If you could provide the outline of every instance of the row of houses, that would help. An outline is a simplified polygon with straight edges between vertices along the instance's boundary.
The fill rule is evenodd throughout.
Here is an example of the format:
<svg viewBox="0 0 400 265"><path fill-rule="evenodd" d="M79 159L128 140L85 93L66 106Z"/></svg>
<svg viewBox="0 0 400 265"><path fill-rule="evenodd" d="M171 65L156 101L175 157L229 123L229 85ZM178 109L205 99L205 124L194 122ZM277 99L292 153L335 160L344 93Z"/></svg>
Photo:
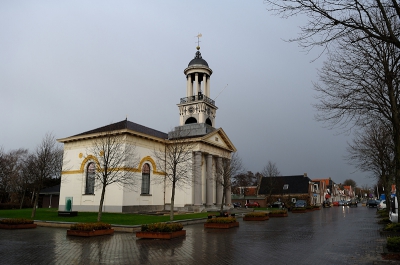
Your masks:
<svg viewBox="0 0 400 265"><path fill-rule="evenodd" d="M310 205L321 205L326 200L331 202L343 200L348 200L355 197L354 187L350 186L342 186L334 182L331 178L325 179L310 179L306 173L303 175L285 176L273 177L260 177L257 186L240 187L231 191L234 193L231 196L232 203L237 202L244 206L246 202L258 202L261 207L265 207L277 201L283 202L287 205L293 204L298 200L305 200ZM41 203L41 207L46 208L58 208L60 185L54 187L48 188L41 191L42 198Z"/></svg>
<svg viewBox="0 0 400 265"><path fill-rule="evenodd" d="M354 187L350 186L342 186L334 182L331 178L325 179L310 179L306 173L302 175L271 177L260 177L256 186L244 187L240 187L234 190L234 194L232 194L232 202L237 202L244 206L246 202L258 202L261 207L265 207L277 201L281 201L287 205L293 205L298 200L303 200L307 201L308 205L321 205L326 200L331 202L343 200L349 200L355 196Z"/></svg>

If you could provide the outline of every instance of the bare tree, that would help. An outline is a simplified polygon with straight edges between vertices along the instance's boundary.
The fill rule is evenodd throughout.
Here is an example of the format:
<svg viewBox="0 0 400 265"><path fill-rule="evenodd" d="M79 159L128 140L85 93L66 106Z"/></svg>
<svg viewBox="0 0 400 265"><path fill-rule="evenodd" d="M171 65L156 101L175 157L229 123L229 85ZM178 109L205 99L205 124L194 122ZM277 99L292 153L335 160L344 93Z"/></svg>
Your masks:
<svg viewBox="0 0 400 265"><path fill-rule="evenodd" d="M57 157L63 153L60 151L61 147L57 144L54 135L47 133L32 155L27 158L27 164L26 173L30 175L33 180L34 190L33 192L34 196L34 200L31 218L35 218L36 208L38 204L39 193L43 186L44 180L53 178L61 173L57 171L62 167L57 163L61 163L62 159Z"/></svg>
<svg viewBox="0 0 400 265"><path fill-rule="evenodd" d="M326 46L331 42L341 38L350 33L356 33L359 37L355 41L363 40L366 38L371 38L384 43L392 44L400 49L399 30L398 23L392 23L400 20L400 8L398 0L358 0L336 1L304 0L264 0L269 6L269 10L285 18L302 14L306 15L308 19L308 23L300 27L301 31L300 36L293 41L298 41L300 45L307 48L311 48L315 46Z"/></svg>
<svg viewBox="0 0 400 265"><path fill-rule="evenodd" d="M9 175L9 182L11 202L14 203L19 203L21 209L23 204L25 195L28 185L32 181L28 181L29 177L29 174L24 174L25 162L29 154L27 149L20 149L16 150L12 150L8 155L8 165L10 174Z"/></svg>
<svg viewBox="0 0 400 265"><path fill-rule="evenodd" d="M193 150L196 145L188 136L190 132L184 130L179 127L169 133L169 140L166 141L164 150L154 150L153 154L156 158L156 162L159 168L165 168L165 184L171 187L171 197L170 220L174 220L174 206L176 189L193 184L192 170L196 170L193 166Z"/></svg>
<svg viewBox="0 0 400 265"><path fill-rule="evenodd" d="M228 192L232 185L232 177L240 173L243 169L242 165L242 161L238 154L239 153L233 153L230 159L228 158L222 158L222 164L217 166L216 175L216 180L217 186L221 186L222 188L222 196L220 210L221 216L223 213L223 207L226 203L226 193Z"/></svg>
<svg viewBox="0 0 400 265"><path fill-rule="evenodd" d="M272 194L276 193L282 190L284 184L281 177L279 179L280 173L275 163L268 161L267 165L265 166L264 167L261 173L265 179L264 183L265 183L268 193L269 200L271 203Z"/></svg>
<svg viewBox="0 0 400 265"><path fill-rule="evenodd" d="M91 145L87 150L87 157L91 156L96 158L96 160L92 159L92 161L88 168L90 176L86 184L87 191L93 188L93 193L95 189L101 189L101 194L98 213L97 221L101 221L106 188L110 185L115 184L127 189L134 189L137 184L137 177L135 173L135 169L138 165L140 160L136 152L136 148L134 144L129 142L126 134L123 134L116 130L110 125L107 131L102 133L92 141Z"/></svg>
<svg viewBox="0 0 400 265"><path fill-rule="evenodd" d="M346 179L343 183L344 186L351 186L355 188L356 186L356 182L354 180L350 179Z"/></svg>
<svg viewBox="0 0 400 265"><path fill-rule="evenodd" d="M315 84L315 90L319 93L318 97L319 101L315 106L318 111L317 120L328 122L334 127L356 126L363 127L378 123L383 124L391 132L394 149L395 170L394 174L396 185L400 187L400 69L400 49L389 43L385 43L372 38L365 38L361 40L359 34L349 33L337 42L338 50L329 52L329 59L324 65L320 73L320 78L324 86L320 84ZM399 21L390 20L400 28ZM400 197L400 188L397 193Z"/></svg>
<svg viewBox="0 0 400 265"><path fill-rule="evenodd" d="M6 153L0 149L0 203L4 200L8 202L15 203L19 202L19 195L21 186L20 179L24 176L22 172L24 163L24 160L28 153L28 149L22 149L12 150Z"/></svg>
<svg viewBox="0 0 400 265"><path fill-rule="evenodd" d="M232 188L237 189L241 187L246 187L250 186L257 185L258 181L256 177L253 172L249 171L245 172L240 172L232 177Z"/></svg>
<svg viewBox="0 0 400 265"><path fill-rule="evenodd" d="M381 124L375 124L368 127L361 133L357 133L351 145L350 143L348 149L349 155L348 157L351 164L355 165L359 170L372 172L378 178L378 182L383 186L386 196L390 196L390 188L393 181L395 168L394 163L394 148L391 130Z"/></svg>

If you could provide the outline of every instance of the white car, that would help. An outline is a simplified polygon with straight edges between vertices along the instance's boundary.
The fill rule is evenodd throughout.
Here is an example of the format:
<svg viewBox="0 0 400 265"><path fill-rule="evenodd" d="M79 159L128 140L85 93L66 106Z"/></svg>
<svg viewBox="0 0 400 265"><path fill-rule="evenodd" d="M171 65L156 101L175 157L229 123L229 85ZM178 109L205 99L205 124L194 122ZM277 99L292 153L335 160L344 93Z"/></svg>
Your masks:
<svg viewBox="0 0 400 265"><path fill-rule="evenodd" d="M391 198L391 209L389 213L389 220L393 223L398 223L398 204L397 197L393 197L395 198Z"/></svg>
<svg viewBox="0 0 400 265"><path fill-rule="evenodd" d="M386 200L382 200L378 205L378 207L377 205L378 210L386 209Z"/></svg>

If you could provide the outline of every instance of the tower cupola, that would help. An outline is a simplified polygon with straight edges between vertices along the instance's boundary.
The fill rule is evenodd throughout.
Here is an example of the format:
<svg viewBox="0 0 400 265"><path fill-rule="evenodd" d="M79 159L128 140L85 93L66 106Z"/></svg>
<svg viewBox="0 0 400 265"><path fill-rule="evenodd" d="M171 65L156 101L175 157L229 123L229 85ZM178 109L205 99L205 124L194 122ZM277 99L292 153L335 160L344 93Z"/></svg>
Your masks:
<svg viewBox="0 0 400 265"><path fill-rule="evenodd" d="M213 72L209 67L207 62L202 57L199 46L197 46L197 50L194 58L189 62L188 66L184 71L186 78L186 97L180 99L180 104L178 104L180 112L180 125L196 123L201 124L207 124L215 128L215 120L217 107L215 105L215 101L211 99L210 92L210 77Z"/></svg>

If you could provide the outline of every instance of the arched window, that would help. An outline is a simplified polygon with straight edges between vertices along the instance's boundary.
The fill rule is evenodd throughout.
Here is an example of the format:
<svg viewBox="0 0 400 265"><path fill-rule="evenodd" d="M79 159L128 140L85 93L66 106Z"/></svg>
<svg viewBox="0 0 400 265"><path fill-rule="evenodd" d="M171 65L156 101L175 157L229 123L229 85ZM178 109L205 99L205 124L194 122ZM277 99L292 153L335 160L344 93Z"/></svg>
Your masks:
<svg viewBox="0 0 400 265"><path fill-rule="evenodd" d="M196 118L192 117L191 117L187 119L185 123L186 124L188 124L197 123L197 122Z"/></svg>
<svg viewBox="0 0 400 265"><path fill-rule="evenodd" d="M150 192L150 168L149 164L145 163L142 168L142 179L141 194L149 194Z"/></svg>
<svg viewBox="0 0 400 265"><path fill-rule="evenodd" d="M86 174L86 183L85 194L94 194L95 175L95 169L96 171L95 165L96 164L92 162L88 164Z"/></svg>
<svg viewBox="0 0 400 265"><path fill-rule="evenodd" d="M212 123L210 119L208 117L206 120L206 124L210 125L211 127L212 125Z"/></svg>

